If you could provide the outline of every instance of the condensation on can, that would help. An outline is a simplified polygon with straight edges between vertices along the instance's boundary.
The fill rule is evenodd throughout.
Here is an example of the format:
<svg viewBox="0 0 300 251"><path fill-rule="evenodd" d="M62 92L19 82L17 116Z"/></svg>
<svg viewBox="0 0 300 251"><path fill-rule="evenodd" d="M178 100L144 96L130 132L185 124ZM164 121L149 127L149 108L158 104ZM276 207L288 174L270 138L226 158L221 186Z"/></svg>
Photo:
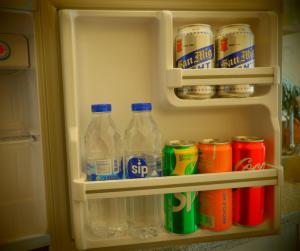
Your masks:
<svg viewBox="0 0 300 251"><path fill-rule="evenodd" d="M215 190L199 192L199 224L201 228L217 231L228 229L232 226L232 189L218 189L220 190ZM232 172L232 150L230 142L213 139L204 139L198 144L199 154L198 168L199 173Z"/></svg>
<svg viewBox="0 0 300 251"><path fill-rule="evenodd" d="M215 59L214 36L210 25L204 24L192 24L179 27L175 42L176 52L176 67L184 69L194 69L213 68L215 63ZM199 86L176 88L175 93L179 98L186 99L202 99L211 98L215 93L215 88L208 85L203 86Z"/></svg>
<svg viewBox="0 0 300 251"><path fill-rule="evenodd" d="M182 234L187 234L195 232L198 229L197 222L198 203L197 192L181 192L183 193L165 194L164 197L165 226L166 230L173 233ZM163 170L164 176L185 175L191 175L197 172L197 168L198 150L195 144L191 142L177 140L173 140L166 144L163 150Z"/></svg>
<svg viewBox="0 0 300 251"><path fill-rule="evenodd" d="M265 187L250 187L248 188L238 188L233 190L233 220L234 224L246 226L255 226L260 224L264 222L265 200ZM233 171L261 170L265 168L265 157L266 151L265 144L263 139L256 137L238 136L233 139L232 143L233 151Z"/></svg>
<svg viewBox="0 0 300 251"><path fill-rule="evenodd" d="M221 27L217 35L216 45L217 49L217 67L222 68L254 68L255 64L255 58L254 51L255 47L254 40L254 35L250 28L249 24L232 24ZM247 97L251 96L254 92L254 86L249 84L241 84L236 87L233 85L227 85L218 87L217 92L219 97Z"/></svg>

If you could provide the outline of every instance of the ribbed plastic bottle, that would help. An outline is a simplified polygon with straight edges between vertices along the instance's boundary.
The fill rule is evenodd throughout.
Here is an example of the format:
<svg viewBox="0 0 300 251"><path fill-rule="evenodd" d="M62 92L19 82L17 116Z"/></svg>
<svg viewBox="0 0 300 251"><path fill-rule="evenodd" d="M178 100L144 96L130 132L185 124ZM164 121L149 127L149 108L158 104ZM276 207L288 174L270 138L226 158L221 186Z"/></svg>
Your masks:
<svg viewBox="0 0 300 251"><path fill-rule="evenodd" d="M129 179L154 177L158 177L162 175L161 158L161 134L156 124L151 115L152 106L151 103L134 103L132 106L133 117L126 130L125 135L125 154L126 176ZM162 229L162 195L151 195L149 196L128 197L127 202L128 224L130 235L143 239L150 238L158 236Z"/></svg>
<svg viewBox="0 0 300 251"><path fill-rule="evenodd" d="M101 181L124 178L123 159L123 150L121 136L117 131L114 123L111 117L111 104L95 104L91 106L92 114L92 118L87 130L84 140L85 150L85 168L88 181ZM92 199L87 201L86 206L86 220L88 230L94 235L101 238L111 238L123 236L127 233L127 231L126 198L114 198L112 199Z"/></svg>

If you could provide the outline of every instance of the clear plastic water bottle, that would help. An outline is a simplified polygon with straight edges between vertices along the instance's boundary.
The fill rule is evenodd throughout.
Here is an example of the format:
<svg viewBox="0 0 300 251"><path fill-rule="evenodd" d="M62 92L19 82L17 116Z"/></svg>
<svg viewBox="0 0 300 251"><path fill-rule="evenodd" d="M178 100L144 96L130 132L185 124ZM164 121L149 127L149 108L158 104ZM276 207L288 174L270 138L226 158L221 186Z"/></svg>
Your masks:
<svg viewBox="0 0 300 251"><path fill-rule="evenodd" d="M133 117L126 130L125 135L125 154L126 176L129 179L138 178L157 177L162 175L161 158L161 134L156 124L151 115L152 106L151 103L136 103L132 105ZM137 237L142 239L155 237L161 232L162 226L162 195L150 195L151 196L128 197L127 202L128 222L129 232L132 236Z"/></svg>
<svg viewBox="0 0 300 251"><path fill-rule="evenodd" d="M92 113L92 119L89 125L84 139L85 147L85 168L88 181L100 181L124 178L123 165L123 153L122 142L120 134L118 133L111 117L111 104L95 104L91 106ZM86 212L87 226L91 233L101 238L110 238L123 236L127 233L126 198L114 198L112 199L97 199L89 200L86 204Z"/></svg>

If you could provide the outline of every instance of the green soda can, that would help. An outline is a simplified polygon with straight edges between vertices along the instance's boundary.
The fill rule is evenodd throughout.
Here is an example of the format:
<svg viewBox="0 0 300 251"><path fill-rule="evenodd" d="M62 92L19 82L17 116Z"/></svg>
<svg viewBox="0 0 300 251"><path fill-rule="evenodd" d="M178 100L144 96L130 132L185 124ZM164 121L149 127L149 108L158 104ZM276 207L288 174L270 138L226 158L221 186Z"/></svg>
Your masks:
<svg viewBox="0 0 300 251"><path fill-rule="evenodd" d="M164 194L164 197L165 229L170 232L180 234L187 234L195 232L198 229L197 224L198 211L197 192L180 192L182 193L168 194ZM190 175L197 173L198 150L195 144L188 142L178 140L174 140L165 145L163 152L163 176Z"/></svg>

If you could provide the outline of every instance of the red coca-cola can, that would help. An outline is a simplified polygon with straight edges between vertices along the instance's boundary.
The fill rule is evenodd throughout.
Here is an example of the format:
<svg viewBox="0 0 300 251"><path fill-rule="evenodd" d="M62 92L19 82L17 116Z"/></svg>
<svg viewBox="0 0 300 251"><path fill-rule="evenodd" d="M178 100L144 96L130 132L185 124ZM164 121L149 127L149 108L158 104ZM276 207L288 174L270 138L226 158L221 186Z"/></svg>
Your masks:
<svg viewBox="0 0 300 251"><path fill-rule="evenodd" d="M247 188L238 188L233 190L233 223L242 225L247 226L255 226L260 224L264 222L264 212L265 204L264 206L265 188L263 187L251 187ZM233 159L232 157L233 165L233 171L260 170L265 168L265 162L266 150L264 140L260 138L254 137L238 136L233 138L232 145Z"/></svg>

